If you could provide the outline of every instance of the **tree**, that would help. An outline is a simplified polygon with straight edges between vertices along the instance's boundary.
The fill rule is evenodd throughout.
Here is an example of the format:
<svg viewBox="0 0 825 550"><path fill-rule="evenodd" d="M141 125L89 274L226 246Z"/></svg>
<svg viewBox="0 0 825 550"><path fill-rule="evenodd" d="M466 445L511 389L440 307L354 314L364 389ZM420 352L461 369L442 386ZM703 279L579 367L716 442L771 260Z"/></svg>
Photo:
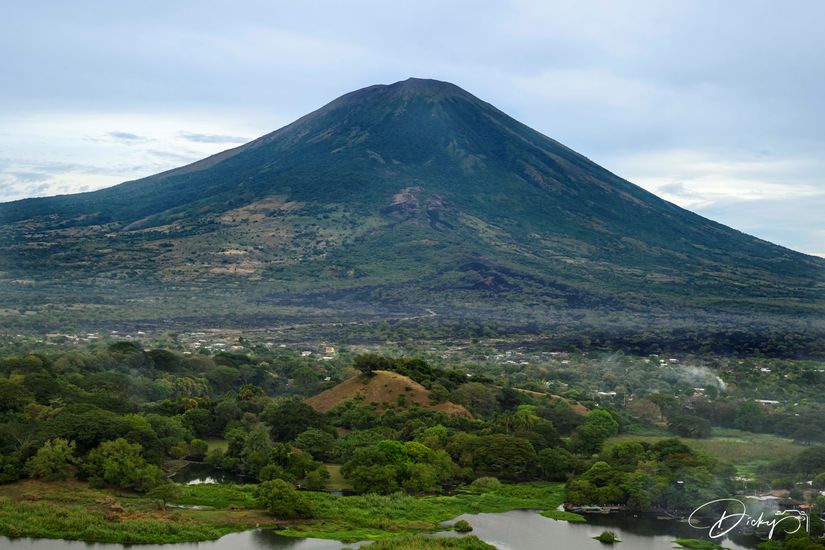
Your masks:
<svg viewBox="0 0 825 550"><path fill-rule="evenodd" d="M647 399L635 399L628 404L627 409L631 416L644 422L652 423L660 421L662 418L662 412L660 407L655 403Z"/></svg>
<svg viewBox="0 0 825 550"><path fill-rule="evenodd" d="M303 366L298 368L293 372L292 377L295 381L295 385L299 392L304 395L311 395L317 392L320 386L320 376L318 372L307 366Z"/></svg>
<svg viewBox="0 0 825 550"><path fill-rule="evenodd" d="M11 483L19 480L23 472L19 457L16 455L4 455L0 454L0 484L5 483Z"/></svg>
<svg viewBox="0 0 825 550"><path fill-rule="evenodd" d="M614 444L607 454L610 462L613 466L629 471L635 469L640 461L646 459L648 449L645 444L635 441L626 441Z"/></svg>
<svg viewBox="0 0 825 550"><path fill-rule="evenodd" d="M181 489L179 485L175 483L168 482L166 483L161 483L149 491L146 495L149 498L156 501L161 510L166 510L167 503L180 497L181 493Z"/></svg>
<svg viewBox="0 0 825 550"><path fill-rule="evenodd" d="M295 440L295 446L309 453L316 459L324 461L331 459L335 446L335 440L334 436L327 432L314 428L310 428L297 436Z"/></svg>
<svg viewBox="0 0 825 550"><path fill-rule="evenodd" d="M259 423L252 428L247 436L240 454L243 464L244 473L254 477L258 477L260 470L270 462L273 445L269 435L269 431L263 424Z"/></svg>
<svg viewBox="0 0 825 550"><path fill-rule="evenodd" d="M280 479L286 481L294 481L294 476L285 470L285 468L279 464L271 463L263 467L258 473L258 481L267 481L276 479Z"/></svg>
<svg viewBox="0 0 825 550"><path fill-rule="evenodd" d="M10 412L22 410L25 405L30 402L34 398L31 394L25 387L20 384L15 383L0 377L0 412Z"/></svg>
<svg viewBox="0 0 825 550"><path fill-rule="evenodd" d="M310 518L313 516L311 502L297 491L292 485L282 480L277 479L261 482L256 491L256 497L260 505L278 518L283 519Z"/></svg>
<svg viewBox="0 0 825 550"><path fill-rule="evenodd" d="M575 503L598 503L603 504L624 502L627 497L621 486L623 472L610 466L607 462L597 461L579 478L568 483L567 490L568 499Z"/></svg>
<svg viewBox="0 0 825 550"><path fill-rule="evenodd" d="M435 449L439 449L444 448L449 438L449 432L447 428L440 424L435 424L437 425L425 429L417 439L420 442L430 448Z"/></svg>
<svg viewBox="0 0 825 550"><path fill-rule="evenodd" d="M488 417L495 412L497 404L495 390L489 386L476 382L468 382L458 387L451 396L453 401L467 406L473 414L482 417Z"/></svg>
<svg viewBox="0 0 825 550"><path fill-rule="evenodd" d="M430 388L429 394L429 398L430 404L437 404L442 403L448 400L450 395L448 389L443 385L439 383L434 383Z"/></svg>
<svg viewBox="0 0 825 550"><path fill-rule="evenodd" d="M192 439L190 431L182 424L180 417L170 417L152 413L144 416L159 440L160 447L164 452L168 452L173 446L182 441Z"/></svg>
<svg viewBox="0 0 825 550"><path fill-rule="evenodd" d="M805 444L811 443L815 441L822 441L825 437L825 429L815 423L807 423L797 427L790 436L796 441Z"/></svg>
<svg viewBox="0 0 825 550"><path fill-rule="evenodd" d="M478 474L495 476L501 479L520 481L530 479L536 473L537 457L534 449L530 442L522 438L499 434L480 437L474 452L473 463Z"/></svg>
<svg viewBox="0 0 825 550"><path fill-rule="evenodd" d="M242 412L235 399L228 397L230 398L225 398L218 402L214 408L214 415L215 429L220 432L224 432L228 423L238 419L242 416Z"/></svg>
<svg viewBox="0 0 825 550"><path fill-rule="evenodd" d="M330 474L325 466L322 465L317 468L307 473L307 474L303 480L303 486L311 490L323 490L330 478Z"/></svg>
<svg viewBox="0 0 825 550"><path fill-rule="evenodd" d="M198 461L202 461L206 456L209 450L207 442L201 439L192 439L189 444L188 449L188 457L192 460Z"/></svg>
<svg viewBox="0 0 825 550"><path fill-rule="evenodd" d="M650 510L652 506L655 494L654 490L656 481L652 476L644 472L638 471L625 474L620 486L627 496L627 506L635 510Z"/></svg>
<svg viewBox="0 0 825 550"><path fill-rule="evenodd" d="M181 361L179 356L167 350L155 349L148 351L147 353L153 364L156 369L167 372L173 372L179 369Z"/></svg>
<svg viewBox="0 0 825 550"><path fill-rule="evenodd" d="M54 481L60 481L68 479L72 473L72 466L75 462L74 451L76 446L75 442L60 438L56 438L45 443L26 463L25 468L26 472L30 477Z"/></svg>
<svg viewBox="0 0 825 550"><path fill-rule="evenodd" d="M377 370L388 370L392 369L392 362L388 358L375 354L360 354L353 359L353 367L360 371L363 375L370 376Z"/></svg>
<svg viewBox="0 0 825 550"><path fill-rule="evenodd" d="M51 375L44 372L34 372L26 375L23 382L24 387L33 395L38 403L44 404L48 404L51 399L59 395L60 390L60 386L57 382Z"/></svg>
<svg viewBox="0 0 825 550"><path fill-rule="evenodd" d="M157 466L147 463L142 454L142 448L140 444L132 444L122 438L111 441L105 441L91 451L83 465L83 469L92 481L96 483L107 483L118 487L145 492L159 484L163 478L162 471Z"/></svg>
<svg viewBox="0 0 825 550"><path fill-rule="evenodd" d="M273 440L285 442L293 440L301 433L311 428L320 428L324 426L323 416L299 398L279 399L270 405L263 411L262 416L269 426Z"/></svg>
<svg viewBox="0 0 825 550"><path fill-rule="evenodd" d="M208 409L200 407L195 407L186 411L183 415L183 422L189 427L193 433L199 437L206 437L213 434L213 429L214 421L212 413Z"/></svg>
<svg viewBox="0 0 825 550"><path fill-rule="evenodd" d="M581 452L590 454L598 452L606 439L617 434L619 425L607 411L601 410L594 410L587 417L584 423L576 428L574 436L574 447Z"/></svg>
<svg viewBox="0 0 825 550"><path fill-rule="evenodd" d="M359 466L352 468L348 471L347 477L351 482L355 492L361 493L392 494L399 489L398 483L399 471L397 467L388 464L384 465L375 464L368 466Z"/></svg>
<svg viewBox="0 0 825 550"><path fill-rule="evenodd" d="M514 409L520 405L524 400L524 395L513 388L509 386L506 386L500 390L497 397L498 405L502 410L506 411Z"/></svg>
<svg viewBox="0 0 825 550"><path fill-rule="evenodd" d="M575 468L576 460L572 453L563 448L548 448L541 450L538 454L538 459L542 477L543 479L551 481L562 481L575 472Z"/></svg>
<svg viewBox="0 0 825 550"><path fill-rule="evenodd" d="M561 441L559 433L552 422L539 417L529 431L516 431L514 435L528 438L537 450L549 447L554 447L559 445Z"/></svg>
<svg viewBox="0 0 825 550"><path fill-rule="evenodd" d="M449 455L443 450L435 451L420 443L413 441L403 443L392 440L382 440L376 444L356 449L350 460L345 463L342 469L343 475L352 481L355 491L362 493L390 494L400 487L412 493L436 492L440 489L440 483L446 481L452 476L453 464Z"/></svg>
<svg viewBox="0 0 825 550"><path fill-rule="evenodd" d="M793 459L792 467L795 472L813 474L825 471L825 447L821 446L817 446L806 449Z"/></svg>
<svg viewBox="0 0 825 550"><path fill-rule="evenodd" d="M407 466L404 473L403 487L407 492L419 494L430 492L434 492L438 489L439 475L437 470L433 465L424 463L415 463Z"/></svg>
<svg viewBox="0 0 825 550"><path fill-rule="evenodd" d="M239 375L238 369L228 366L222 365L218 365L206 371L205 375L215 390L220 394L230 390L234 386L238 379Z"/></svg>
<svg viewBox="0 0 825 550"><path fill-rule="evenodd" d="M737 408L734 423L735 428L747 431L757 432L763 429L767 420L765 412L759 404L752 401L748 401L743 403Z"/></svg>
<svg viewBox="0 0 825 550"><path fill-rule="evenodd" d="M687 415L682 415L673 418L668 425L668 430L677 435L689 438L706 438L711 437L712 427L709 421L703 418Z"/></svg>

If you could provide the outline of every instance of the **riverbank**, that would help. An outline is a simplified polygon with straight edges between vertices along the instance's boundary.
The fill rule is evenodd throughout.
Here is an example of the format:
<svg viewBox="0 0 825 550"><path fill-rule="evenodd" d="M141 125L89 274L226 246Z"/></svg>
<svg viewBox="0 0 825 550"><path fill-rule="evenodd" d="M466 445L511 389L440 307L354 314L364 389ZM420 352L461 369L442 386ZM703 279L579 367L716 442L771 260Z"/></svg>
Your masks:
<svg viewBox="0 0 825 550"><path fill-rule="evenodd" d="M505 484L498 490L482 494L462 493L450 496L432 496L416 497L400 494L386 496L370 495L343 497L322 493L304 493L311 498L316 515L314 519L292 525L280 533L291 536L334 539L343 541L376 540L396 536L443 530L440 524L463 514L494 513L518 509L555 510L564 500L563 483L541 483Z"/></svg>
<svg viewBox="0 0 825 550"><path fill-rule="evenodd" d="M45 482L29 480L7 485L0 485L0 534L13 537L51 538L100 542L135 543L168 543L212 540L232 532L253 528L257 525L277 527L279 522L261 510L224 506L200 510L168 508L162 511L156 501L134 494L91 488L85 483L73 481L61 482ZM186 488L184 499L192 498Z"/></svg>
<svg viewBox="0 0 825 550"><path fill-rule="evenodd" d="M255 485L224 485L208 484L185 486L174 504L187 507L161 509L157 502L140 495L90 487L83 482L44 482L29 480L0 486L0 534L12 537L53 538L98 542L137 543L168 543L213 540L229 533L258 527L283 529L279 533L289 536L321 538L345 541L378 540L443 530L440 524L465 513L500 512L517 509L555 510L563 500L563 483L533 483L502 486L498 491L482 494L463 493L451 496L433 496L415 497L400 494L387 496L339 496L326 493L303 493L311 501L315 517L310 520L289 522L278 520L257 507L254 495Z"/></svg>

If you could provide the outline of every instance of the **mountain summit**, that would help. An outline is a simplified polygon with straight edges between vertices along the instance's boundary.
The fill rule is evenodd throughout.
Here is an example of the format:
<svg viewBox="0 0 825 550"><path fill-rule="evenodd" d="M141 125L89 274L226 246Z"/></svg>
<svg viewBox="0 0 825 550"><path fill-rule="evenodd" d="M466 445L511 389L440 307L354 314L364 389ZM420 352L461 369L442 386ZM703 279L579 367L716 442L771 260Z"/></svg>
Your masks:
<svg viewBox="0 0 825 550"><path fill-rule="evenodd" d="M452 84L433 80L411 79L389 85L375 85L346 94L289 125L246 144L177 169L95 192L0 204L0 242L7 252L2 259L4 302L10 305L52 292L74 308L93 299L113 320L184 316L206 322L211 316L237 316L252 324L270 323L285 311L349 318L407 315L428 311L437 316L534 325L550 318L659 315L671 320L694 316L785 315L818 317L824 309L825 262L743 234L678 207L624 180ZM141 306L129 314L115 311L118 298L138 299L151 288L152 308ZM207 310L189 300L196 292Z"/></svg>

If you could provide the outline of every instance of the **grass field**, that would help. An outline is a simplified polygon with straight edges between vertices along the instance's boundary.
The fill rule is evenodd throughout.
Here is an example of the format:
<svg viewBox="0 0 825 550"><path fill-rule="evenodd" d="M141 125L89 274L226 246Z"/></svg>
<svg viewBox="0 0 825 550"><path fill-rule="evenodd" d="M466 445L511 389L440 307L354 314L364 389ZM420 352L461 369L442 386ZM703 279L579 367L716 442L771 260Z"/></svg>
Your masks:
<svg viewBox="0 0 825 550"><path fill-rule="evenodd" d="M436 496L414 497L403 494L385 496L371 495L338 497L324 493L304 493L311 498L316 517L308 521L295 524L281 533L290 536L323 538L347 541L366 540L378 540L392 537L442 529L441 523L464 513L502 512L515 509L553 510L563 502L564 494L563 483L545 483L504 484L498 491L482 494L463 493L452 496Z"/></svg>
<svg viewBox="0 0 825 550"><path fill-rule="evenodd" d="M721 461L734 465L740 475L750 476L759 465L774 461L793 457L803 451L804 447L793 442L792 440L769 434L758 434L730 429L714 429L712 437L707 439L682 439L685 443L695 450L705 453ZM645 441L651 443L667 438L663 436L628 435L619 435L608 440L605 448L609 448L613 444L624 441Z"/></svg>
<svg viewBox="0 0 825 550"><path fill-rule="evenodd" d="M225 452L228 447L228 440L221 438L207 438L206 441L208 445L208 450L211 451L215 449L219 449Z"/></svg>
<svg viewBox="0 0 825 550"><path fill-rule="evenodd" d="M74 482L51 483L35 481L24 481L7 485L0 485L0 534L12 537L56 538L102 542L137 543L166 543L211 540L232 532L249 529L257 524L275 526L278 522L262 511L247 509L232 509L198 510L174 509L160 510L156 502L141 496L90 488L86 483ZM188 497L199 502L210 502L205 498ZM220 499L212 498L213 503Z"/></svg>
<svg viewBox="0 0 825 550"><path fill-rule="evenodd" d="M326 484L326 490L331 491L343 491L352 489L352 484L341 475L341 465L333 464L324 464L330 475L330 477Z"/></svg>
<svg viewBox="0 0 825 550"><path fill-rule="evenodd" d="M559 483L532 483L503 486L493 493L416 497L400 494L385 496L369 495L344 497L320 492L303 492L310 501L314 514L314 519L289 522L275 518L258 508L254 496L254 485L195 485L182 487L182 494L173 501L175 505L196 506L200 509L160 508L157 502L139 495L91 488L85 483L75 481L50 483L28 480L0 486L0 535L15 537L58 538L99 542L142 543L167 543L216 539L225 534L255 527L280 527L282 534L300 537L315 537L347 541L380 540L442 530L441 523L464 513L501 512L516 509L553 510L563 501L564 487ZM409 546L387 546L387 548L417 548L421 545L414 538ZM467 546L436 546L447 548L485 548L466 542Z"/></svg>

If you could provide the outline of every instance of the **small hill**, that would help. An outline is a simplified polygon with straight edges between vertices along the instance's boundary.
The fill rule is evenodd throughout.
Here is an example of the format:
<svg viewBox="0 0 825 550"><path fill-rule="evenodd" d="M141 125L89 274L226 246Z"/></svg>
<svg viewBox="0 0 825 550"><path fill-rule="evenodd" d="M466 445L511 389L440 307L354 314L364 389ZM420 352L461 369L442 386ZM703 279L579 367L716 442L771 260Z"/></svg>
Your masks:
<svg viewBox="0 0 825 550"><path fill-rule="evenodd" d="M351 378L313 397L309 398L306 402L319 412L327 412L342 403L360 396L365 404L376 403L380 408L384 408L388 405L397 405L399 396L403 396L404 406L409 406L413 404L450 415L473 417L464 406L449 402L445 402L434 405L430 405L430 393L425 387L406 376L394 372L378 370L374 372L372 376L368 377L361 375Z"/></svg>

